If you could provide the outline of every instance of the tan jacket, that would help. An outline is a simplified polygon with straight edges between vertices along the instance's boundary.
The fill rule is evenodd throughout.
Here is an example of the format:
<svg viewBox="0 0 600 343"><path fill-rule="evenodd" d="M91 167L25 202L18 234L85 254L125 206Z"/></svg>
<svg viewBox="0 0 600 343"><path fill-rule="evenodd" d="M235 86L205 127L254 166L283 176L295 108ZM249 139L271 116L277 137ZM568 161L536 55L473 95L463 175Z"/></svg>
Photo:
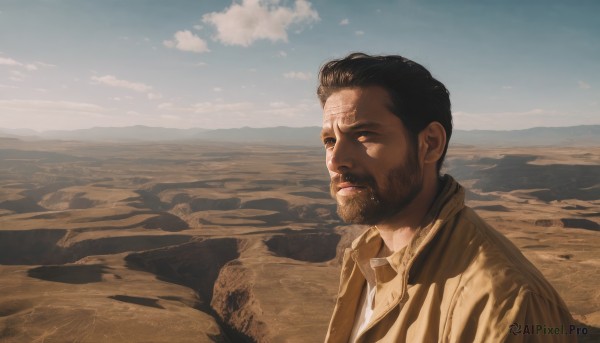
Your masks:
<svg viewBox="0 0 600 343"><path fill-rule="evenodd" d="M474 211L464 205L464 189L450 177L446 176L442 190L424 221L427 225L419 229L408 246L387 258L388 264L375 268L376 291L373 316L368 326L357 338L357 342L576 342L576 336L564 334L574 322L564 302L544 277L507 238L484 222ZM376 255L383 243L375 227L371 228L353 242L352 247L345 250L338 297L325 342L348 342L362 291L366 281L358 263ZM561 334L553 333L558 328ZM514 324L512 333L509 327Z"/></svg>

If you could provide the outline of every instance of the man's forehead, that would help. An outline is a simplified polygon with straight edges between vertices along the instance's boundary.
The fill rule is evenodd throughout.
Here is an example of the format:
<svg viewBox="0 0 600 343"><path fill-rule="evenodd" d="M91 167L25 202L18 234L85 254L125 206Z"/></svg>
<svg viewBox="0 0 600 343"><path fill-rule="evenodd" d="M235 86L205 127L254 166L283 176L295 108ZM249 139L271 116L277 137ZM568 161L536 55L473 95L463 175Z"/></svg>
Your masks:
<svg viewBox="0 0 600 343"><path fill-rule="evenodd" d="M360 88L362 87L345 88L331 94L324 104L323 111L323 127L332 126L335 122L338 125L350 125L359 121L367 120L372 121L378 121L385 120L381 115L388 111L389 96L385 89L375 86Z"/></svg>
<svg viewBox="0 0 600 343"><path fill-rule="evenodd" d="M323 111L323 125L336 121L344 124L350 124L354 122L358 119L358 110L354 104L349 104L341 102L337 102L330 105L326 104Z"/></svg>

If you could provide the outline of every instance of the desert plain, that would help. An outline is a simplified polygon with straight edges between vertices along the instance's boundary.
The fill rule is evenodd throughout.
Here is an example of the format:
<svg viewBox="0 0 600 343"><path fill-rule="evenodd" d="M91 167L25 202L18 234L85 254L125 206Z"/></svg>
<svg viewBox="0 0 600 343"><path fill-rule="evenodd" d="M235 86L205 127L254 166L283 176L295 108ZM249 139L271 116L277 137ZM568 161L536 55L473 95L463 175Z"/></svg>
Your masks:
<svg viewBox="0 0 600 343"><path fill-rule="evenodd" d="M29 141L0 138L0 342L322 342L337 293L341 253L365 227L343 224L336 215L336 203L329 197L329 181L322 147L255 145L200 142L147 143L98 143L70 141ZM588 334L579 337L582 342L599 341L600 306L600 147L536 147L508 148L451 146L444 169L467 187L467 204L516 244L541 271L563 297L576 320L588 329Z"/></svg>

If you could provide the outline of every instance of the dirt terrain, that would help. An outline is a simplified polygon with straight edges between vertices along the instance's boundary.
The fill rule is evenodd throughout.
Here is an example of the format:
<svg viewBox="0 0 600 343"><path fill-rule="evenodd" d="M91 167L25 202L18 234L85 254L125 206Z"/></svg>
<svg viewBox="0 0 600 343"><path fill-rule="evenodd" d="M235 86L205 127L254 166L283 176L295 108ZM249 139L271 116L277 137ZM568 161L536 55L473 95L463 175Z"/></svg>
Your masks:
<svg viewBox="0 0 600 343"><path fill-rule="evenodd" d="M341 253L364 228L344 225L335 214L335 202L329 197L329 183L322 149L307 147L247 146L219 143L92 143L48 141L30 142L6 138L0 139L0 342L321 342L324 336L337 292ZM468 188L468 205L511 239L551 282L565 300L575 318L590 330L580 340L594 342L600 325L600 187L600 147L552 148L481 148L453 146L450 150L445 170Z"/></svg>

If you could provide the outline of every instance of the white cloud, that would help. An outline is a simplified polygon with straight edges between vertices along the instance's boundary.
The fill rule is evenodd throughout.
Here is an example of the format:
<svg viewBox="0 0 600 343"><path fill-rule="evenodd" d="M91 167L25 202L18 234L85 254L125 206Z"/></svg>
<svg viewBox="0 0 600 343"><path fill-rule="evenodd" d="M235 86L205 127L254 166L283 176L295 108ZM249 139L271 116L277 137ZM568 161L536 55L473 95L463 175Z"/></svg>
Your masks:
<svg viewBox="0 0 600 343"><path fill-rule="evenodd" d="M313 79L312 78L312 73L302 72L289 71L291 72L284 73L283 76L288 79L307 80Z"/></svg>
<svg viewBox="0 0 600 343"><path fill-rule="evenodd" d="M183 119L179 116L166 114L164 115L160 115L160 119L161 118L169 120L179 120Z"/></svg>
<svg viewBox="0 0 600 343"><path fill-rule="evenodd" d="M166 40L162 42L166 47L173 48L183 51L200 53L209 52L209 50L206 42L202 39L188 30L179 31L174 34L174 40Z"/></svg>
<svg viewBox="0 0 600 343"><path fill-rule="evenodd" d="M344 25L348 25L350 22L348 18L346 18L342 20L339 23L339 25L344 26Z"/></svg>
<svg viewBox="0 0 600 343"><path fill-rule="evenodd" d="M239 102L227 103L220 101L213 102L201 102L190 105L184 105L182 106L176 105L170 102L160 103L156 108L163 110L167 110L183 112L215 114L221 112L241 112L248 111L254 108L254 104L247 102Z"/></svg>
<svg viewBox="0 0 600 343"><path fill-rule="evenodd" d="M180 104L176 102L165 102L158 105L159 115L171 115L179 117L189 126L209 128L222 128L247 126L258 127L287 126L298 126L319 125L319 117L314 116L315 111L319 111L319 105L312 99L303 99L293 104L287 103L278 98L266 103L244 102L226 102L222 100L216 100L208 102L200 102L193 104Z"/></svg>
<svg viewBox="0 0 600 343"><path fill-rule="evenodd" d="M194 25L193 27L194 29L199 31L203 29L203 26L201 25Z"/></svg>
<svg viewBox="0 0 600 343"><path fill-rule="evenodd" d="M0 57L0 65L17 66L22 66L23 64L11 58L4 57Z"/></svg>
<svg viewBox="0 0 600 343"><path fill-rule="evenodd" d="M358 36L363 36L365 34L364 31L360 30L356 31L355 30L355 35Z"/></svg>
<svg viewBox="0 0 600 343"><path fill-rule="evenodd" d="M313 115L320 110L320 106L311 99L305 99L293 104L289 104L285 102L277 101L269 103L270 108L257 111L256 114L265 120L271 122L263 124L266 126L274 126L278 125L289 126L296 126L299 124L302 126L312 125L310 123L315 126L319 124L318 119L321 118Z"/></svg>
<svg viewBox="0 0 600 343"><path fill-rule="evenodd" d="M52 67L56 67L56 65L51 64L39 61L35 61L34 64L40 67L44 67L48 68Z"/></svg>
<svg viewBox="0 0 600 343"><path fill-rule="evenodd" d="M0 56L0 65L23 68L29 71L33 71L38 70L38 67L54 67L54 65L45 63L43 62L36 61L35 63L28 63L20 62L14 59L8 57L4 57Z"/></svg>
<svg viewBox="0 0 600 343"><path fill-rule="evenodd" d="M103 110L103 108L97 105L88 103L64 101L29 100L14 99L12 100L0 100L0 109L4 111L31 111L54 112L68 111L85 112L97 112Z"/></svg>
<svg viewBox="0 0 600 343"><path fill-rule="evenodd" d="M293 8L282 5L276 0L242 0L241 4L234 3L222 12L214 12L203 15L203 22L214 26L217 31L215 39L226 45L237 45L246 47L261 39L269 40L273 42L281 41L288 42L288 30L292 25L301 26L315 22L320 19L317 11L313 9L311 3L305 0L296 0Z"/></svg>
<svg viewBox="0 0 600 343"><path fill-rule="evenodd" d="M148 93L147 94L147 98L150 100L155 100L163 98L161 97L163 96L159 93L155 93L152 92Z"/></svg>
<svg viewBox="0 0 600 343"><path fill-rule="evenodd" d="M289 106L287 104L287 103L280 101L277 101L269 103L269 106L272 108L280 108Z"/></svg>
<svg viewBox="0 0 600 343"><path fill-rule="evenodd" d="M97 76L90 77L93 81L109 86L118 88L122 88L132 90L138 92L147 92L153 89L152 87L143 83L130 81L119 79L112 75L107 75L99 77Z"/></svg>
<svg viewBox="0 0 600 343"><path fill-rule="evenodd" d="M157 105L157 108L160 109L169 109L173 108L173 104L169 102L164 102L166 103L161 103Z"/></svg>
<svg viewBox="0 0 600 343"><path fill-rule="evenodd" d="M278 54L279 57L286 57L289 55L284 51L279 51Z"/></svg>
<svg viewBox="0 0 600 343"><path fill-rule="evenodd" d="M213 90L215 92L221 92L224 90L220 87L214 87Z"/></svg>
<svg viewBox="0 0 600 343"><path fill-rule="evenodd" d="M589 89L592 87L589 84L584 81L578 81L578 85L580 89Z"/></svg>
<svg viewBox="0 0 600 343"><path fill-rule="evenodd" d="M252 109L254 105L248 102L222 103L214 102L204 102L200 103L192 104L192 111L195 113L207 113L230 112L243 112L248 111Z"/></svg>
<svg viewBox="0 0 600 343"><path fill-rule="evenodd" d="M24 80L25 78L25 74L20 71L16 70L11 70L10 73L11 76L9 78L10 80L19 82Z"/></svg>

